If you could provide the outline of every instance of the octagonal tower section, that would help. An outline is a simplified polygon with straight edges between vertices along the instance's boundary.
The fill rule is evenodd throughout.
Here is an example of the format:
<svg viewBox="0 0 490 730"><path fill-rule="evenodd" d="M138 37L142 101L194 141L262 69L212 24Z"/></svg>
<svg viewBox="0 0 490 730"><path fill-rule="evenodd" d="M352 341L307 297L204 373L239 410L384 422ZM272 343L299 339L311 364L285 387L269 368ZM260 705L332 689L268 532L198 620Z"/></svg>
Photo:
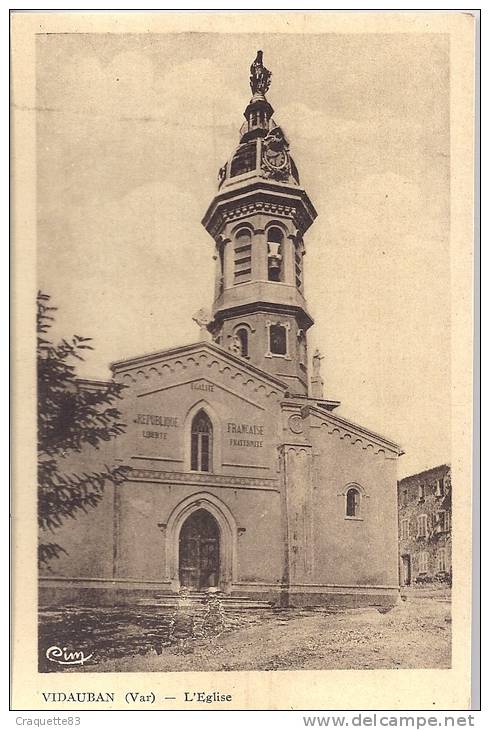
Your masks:
<svg viewBox="0 0 490 730"><path fill-rule="evenodd" d="M307 310L304 292L303 259L305 252L303 236L317 216L316 212L305 190L301 187L297 168L290 154L288 141L283 131L272 118L273 110L265 96L270 82L270 72L262 65L262 55L260 51L251 68L251 85L253 96L244 113L246 121L241 130L240 143L228 162L220 169L218 191L201 222L215 242L216 275L212 319L208 328L217 344L277 377L287 384L291 394L308 394L308 367L307 332L313 321Z"/></svg>

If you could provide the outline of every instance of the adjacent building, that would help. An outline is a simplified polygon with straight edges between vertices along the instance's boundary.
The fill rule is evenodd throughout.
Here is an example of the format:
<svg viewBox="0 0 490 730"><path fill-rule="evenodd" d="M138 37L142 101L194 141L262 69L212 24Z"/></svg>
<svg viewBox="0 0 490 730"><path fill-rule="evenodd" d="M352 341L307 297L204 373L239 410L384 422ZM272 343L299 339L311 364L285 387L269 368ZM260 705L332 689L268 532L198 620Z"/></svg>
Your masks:
<svg viewBox="0 0 490 730"><path fill-rule="evenodd" d="M213 244L216 267L212 312L199 311L200 341L126 359L112 365L113 379L127 386L121 407L127 431L108 445L108 452L81 455L93 467L98 458L131 466L127 482L106 488L103 502L94 510L61 529L56 539L67 551L41 579L41 600L51 602L113 603L180 590L183 586L197 592L213 587L232 595L260 598L282 605L339 603L391 607L398 597L397 462L401 449L395 442L337 415L338 401L324 397L320 353L308 354L308 331L314 323L306 304L303 259L307 249L305 235L318 214L301 182L284 132L273 117L273 109L266 96L271 78L259 52L251 68L252 98L246 108L238 146L218 172L218 187L202 222Z"/></svg>
<svg viewBox="0 0 490 730"><path fill-rule="evenodd" d="M405 478L398 482L399 545L400 563L400 582L401 586L416 585L438 581L451 582L452 573L451 564L451 465L445 464Z"/></svg>

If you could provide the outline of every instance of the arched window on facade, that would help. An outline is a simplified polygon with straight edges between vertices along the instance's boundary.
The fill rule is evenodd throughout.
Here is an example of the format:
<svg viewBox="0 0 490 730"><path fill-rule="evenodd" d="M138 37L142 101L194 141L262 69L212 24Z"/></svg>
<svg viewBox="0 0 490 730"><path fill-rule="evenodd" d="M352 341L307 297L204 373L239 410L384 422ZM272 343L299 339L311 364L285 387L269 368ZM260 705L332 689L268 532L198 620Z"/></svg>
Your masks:
<svg viewBox="0 0 490 730"><path fill-rule="evenodd" d="M251 274L252 239L250 229L244 228L239 230L236 234L234 242L234 284L238 284L251 280Z"/></svg>
<svg viewBox="0 0 490 730"><path fill-rule="evenodd" d="M192 421L191 430L191 470L207 472L211 471L212 467L212 445L213 431L211 422L204 410L200 410L195 416Z"/></svg>
<svg viewBox="0 0 490 730"><path fill-rule="evenodd" d="M276 227L272 227L267 230L268 254L268 279L271 281L282 281L283 263L283 244L284 236L282 230Z"/></svg>
<svg viewBox="0 0 490 730"><path fill-rule="evenodd" d="M287 355L287 336L286 329L283 325L279 324L272 324L270 327L270 353L278 355Z"/></svg>
<svg viewBox="0 0 490 730"><path fill-rule="evenodd" d="M303 255L302 242L297 242L294 249L295 253L295 279L296 287L301 290L302 286L303 270Z"/></svg>
<svg viewBox="0 0 490 730"><path fill-rule="evenodd" d="M306 335L304 329L299 329L297 333L298 349L299 363L302 368L306 370L307 364L307 350Z"/></svg>
<svg viewBox="0 0 490 730"><path fill-rule="evenodd" d="M254 141L240 145L235 154L231 162L230 171L230 177L233 177L244 174L255 169L257 156L257 149L255 139Z"/></svg>
<svg viewBox="0 0 490 730"><path fill-rule="evenodd" d="M219 272L218 277L219 275L219 281L218 288L220 295L224 289L224 244L220 244L218 250Z"/></svg>
<svg viewBox="0 0 490 730"><path fill-rule="evenodd" d="M248 332L246 328L242 327L236 331L236 335L239 339L241 351L240 354L243 357L248 357Z"/></svg>
<svg viewBox="0 0 490 730"><path fill-rule="evenodd" d="M419 553L418 558L418 571L419 575L427 573L429 569L429 557L428 552L424 551Z"/></svg>
<svg viewBox="0 0 490 730"><path fill-rule="evenodd" d="M360 517L360 491L355 487L351 487L347 490L346 497L346 517Z"/></svg>
<svg viewBox="0 0 490 730"><path fill-rule="evenodd" d="M417 537L422 538L427 538L428 534L428 518L427 514L420 514L417 518Z"/></svg>

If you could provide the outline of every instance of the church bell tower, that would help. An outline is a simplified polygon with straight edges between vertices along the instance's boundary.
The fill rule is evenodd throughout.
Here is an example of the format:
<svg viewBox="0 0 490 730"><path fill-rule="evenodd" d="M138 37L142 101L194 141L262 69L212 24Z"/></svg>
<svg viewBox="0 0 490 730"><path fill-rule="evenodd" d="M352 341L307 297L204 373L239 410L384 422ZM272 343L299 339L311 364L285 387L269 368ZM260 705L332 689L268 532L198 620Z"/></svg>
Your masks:
<svg viewBox="0 0 490 730"><path fill-rule="evenodd" d="M283 131L273 119L273 108L265 97L270 85L271 73L263 64L261 50L250 68L250 82L252 97L244 112L245 122L240 131L240 142L230 159L219 171L218 191L201 222L215 241L216 276L212 320L207 326L215 341L227 350L275 376L287 384L291 394L308 394L307 332L313 321L306 308L303 280L304 235L316 217L316 212L305 190L301 187L297 168L290 154L288 141Z"/></svg>

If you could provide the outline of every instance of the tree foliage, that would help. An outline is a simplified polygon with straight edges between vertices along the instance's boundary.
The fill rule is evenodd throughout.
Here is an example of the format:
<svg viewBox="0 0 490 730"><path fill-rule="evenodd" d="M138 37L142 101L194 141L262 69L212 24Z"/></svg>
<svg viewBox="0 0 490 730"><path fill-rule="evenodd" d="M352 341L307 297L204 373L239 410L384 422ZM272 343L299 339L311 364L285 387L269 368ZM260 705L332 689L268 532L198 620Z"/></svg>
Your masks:
<svg viewBox="0 0 490 730"><path fill-rule="evenodd" d="M124 386L113 382L91 385L79 381L76 374L76 361L83 360L84 351L93 349L90 344L91 339L75 335L69 340L63 339L55 345L49 338L49 331L53 324L56 307L50 305L50 296L39 291L37 298L37 374L38 396L38 520L41 536L38 548L38 566L48 567L51 560L67 552L64 548L47 538L68 519L76 519L79 514L97 506L103 497L104 486L109 482L115 484L124 481L128 470L126 466L105 466L101 470L67 474L63 469L63 457L75 452L80 452L88 445L98 448L125 431L125 425L121 421L121 414L116 405Z"/></svg>

